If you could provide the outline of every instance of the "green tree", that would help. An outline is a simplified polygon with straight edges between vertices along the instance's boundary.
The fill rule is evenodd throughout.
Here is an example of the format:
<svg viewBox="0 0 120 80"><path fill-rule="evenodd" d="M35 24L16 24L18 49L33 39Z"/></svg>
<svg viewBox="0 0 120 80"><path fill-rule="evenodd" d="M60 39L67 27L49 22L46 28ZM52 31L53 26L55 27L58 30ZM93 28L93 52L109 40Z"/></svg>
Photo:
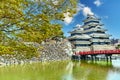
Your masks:
<svg viewBox="0 0 120 80"><path fill-rule="evenodd" d="M119 49L120 49L120 44L118 44L116 48Z"/></svg>
<svg viewBox="0 0 120 80"><path fill-rule="evenodd" d="M28 54L33 56L37 52L36 48L30 47L27 46L22 43L27 42L35 42L40 43L43 41L57 37L63 36L62 28L61 24L57 23L63 21L65 17L64 14L65 13L69 12L70 13L69 16L73 16L76 12L77 2L77 0L1 0L0 3L1 3L0 8L0 49L2 49L1 51L2 54L6 53L6 51L2 51L2 50L6 49L8 52L8 54L11 53L17 54L15 53L22 54L26 53L28 57ZM12 38L12 42L10 42L11 40ZM31 51L31 55L30 53ZM30 58L29 56L28 58ZM13 44L15 45L12 45ZM15 47L16 46L18 47Z"/></svg>

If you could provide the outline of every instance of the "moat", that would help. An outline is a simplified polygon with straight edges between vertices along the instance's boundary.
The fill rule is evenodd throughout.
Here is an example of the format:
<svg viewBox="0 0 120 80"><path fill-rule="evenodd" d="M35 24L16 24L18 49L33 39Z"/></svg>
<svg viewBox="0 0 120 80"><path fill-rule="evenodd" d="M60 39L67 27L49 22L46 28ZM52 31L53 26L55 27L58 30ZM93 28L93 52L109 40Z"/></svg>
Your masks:
<svg viewBox="0 0 120 80"><path fill-rule="evenodd" d="M42 63L36 63L20 65L15 65L0 67L0 80L120 80L120 59L116 59L118 60L112 60L112 62L100 61L94 62L88 61L84 62L86 61L64 61L52 62L46 63L48 62Z"/></svg>

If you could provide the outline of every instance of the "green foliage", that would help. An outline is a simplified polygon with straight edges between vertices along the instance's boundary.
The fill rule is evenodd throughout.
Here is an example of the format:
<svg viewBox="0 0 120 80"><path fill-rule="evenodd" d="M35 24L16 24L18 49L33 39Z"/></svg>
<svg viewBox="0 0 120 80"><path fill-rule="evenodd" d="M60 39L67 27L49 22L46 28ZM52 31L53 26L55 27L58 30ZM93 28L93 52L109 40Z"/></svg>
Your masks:
<svg viewBox="0 0 120 80"><path fill-rule="evenodd" d="M120 43L119 46L118 44L116 48L119 49L120 49Z"/></svg>
<svg viewBox="0 0 120 80"><path fill-rule="evenodd" d="M37 49L34 45L33 47L34 44L28 45L22 42L17 42L12 40L8 40L11 42L7 42L3 45L0 45L0 55L7 55L7 54L15 56L17 59L28 59L34 57L38 57L40 53L38 52L39 46Z"/></svg>
<svg viewBox="0 0 120 80"><path fill-rule="evenodd" d="M27 58L28 59L34 57L38 57L39 54L38 54L37 50L38 49L33 46L28 46L24 44L19 44L21 45L16 45L18 46L14 47L15 51L15 54L20 55L18 58L21 59L26 59Z"/></svg>
<svg viewBox="0 0 120 80"><path fill-rule="evenodd" d="M13 54L14 48L7 46L9 47L0 45L0 55L3 54Z"/></svg>
<svg viewBox="0 0 120 80"><path fill-rule="evenodd" d="M65 18L64 13L70 12L69 13L71 14L68 16L74 16L72 15L76 12L76 8L77 2L76 0L0 0L1 5L0 6L0 51L1 49L0 54L21 54L27 56L26 58L30 58L32 56L36 56L37 52L37 48L36 48L32 46L27 46L22 42L35 42L40 43L43 41L57 37L63 37L62 27L61 24L56 23L56 20L62 21ZM10 40L13 39L13 41Z"/></svg>

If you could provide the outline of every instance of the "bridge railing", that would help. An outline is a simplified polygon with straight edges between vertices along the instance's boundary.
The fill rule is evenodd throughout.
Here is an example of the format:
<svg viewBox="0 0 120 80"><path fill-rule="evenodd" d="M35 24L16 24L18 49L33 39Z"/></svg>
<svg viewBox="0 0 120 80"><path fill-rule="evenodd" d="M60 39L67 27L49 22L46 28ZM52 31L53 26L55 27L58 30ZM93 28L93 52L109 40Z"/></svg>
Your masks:
<svg viewBox="0 0 120 80"><path fill-rule="evenodd" d="M85 51L75 52L75 55L90 55L94 54L92 55L97 54L120 54L120 49L117 49L113 50L101 50L89 51Z"/></svg>

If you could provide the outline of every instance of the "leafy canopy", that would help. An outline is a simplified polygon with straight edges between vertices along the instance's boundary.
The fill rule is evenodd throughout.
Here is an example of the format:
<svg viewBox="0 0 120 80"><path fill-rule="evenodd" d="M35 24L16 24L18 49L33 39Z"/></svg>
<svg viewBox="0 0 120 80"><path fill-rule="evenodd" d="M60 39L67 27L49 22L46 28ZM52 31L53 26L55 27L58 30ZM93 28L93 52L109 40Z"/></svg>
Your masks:
<svg viewBox="0 0 120 80"><path fill-rule="evenodd" d="M77 0L0 0L1 5L0 6L0 50L1 50L0 54L11 54L22 53L24 56L24 53L30 52L34 54L37 53L37 49L32 47L33 48L27 46L22 43L27 42L35 42L40 43L43 41L57 37L63 36L62 28L61 24L57 23L58 22L63 21L65 17L64 14L69 12L70 13L69 16L73 16L76 12L77 2ZM12 46L10 42L10 41L12 40ZM19 46L20 47L15 47L15 46Z"/></svg>

